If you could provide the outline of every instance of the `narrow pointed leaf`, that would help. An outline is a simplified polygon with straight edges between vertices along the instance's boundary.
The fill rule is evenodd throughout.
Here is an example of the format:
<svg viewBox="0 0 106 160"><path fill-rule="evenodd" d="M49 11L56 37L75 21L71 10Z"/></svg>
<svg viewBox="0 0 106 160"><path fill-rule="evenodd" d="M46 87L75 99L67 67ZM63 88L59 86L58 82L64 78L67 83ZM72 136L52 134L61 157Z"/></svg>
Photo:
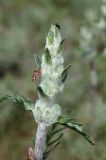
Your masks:
<svg viewBox="0 0 106 160"><path fill-rule="evenodd" d="M51 152L52 151L60 144L60 141L58 142L49 150L44 153L43 160L47 159L48 156Z"/></svg>
<svg viewBox="0 0 106 160"><path fill-rule="evenodd" d="M56 127L57 127L57 123L54 123L52 126L50 131L48 132L46 140L46 144L48 144L50 141L52 137L52 134Z"/></svg>
<svg viewBox="0 0 106 160"><path fill-rule="evenodd" d="M57 131L52 132L51 136L53 136L63 130L67 128L66 127L62 127L62 128L55 130Z"/></svg>
<svg viewBox="0 0 106 160"><path fill-rule="evenodd" d="M61 54L62 52L65 39L64 39L60 42L57 52L57 54Z"/></svg>
<svg viewBox="0 0 106 160"><path fill-rule="evenodd" d="M53 145L53 144L57 142L63 137L63 133L61 133L56 139L47 144L47 146Z"/></svg>
<svg viewBox="0 0 106 160"><path fill-rule="evenodd" d="M66 117L60 117L59 120L60 123L66 123L70 122L76 124L80 125L78 126L83 126L83 124L81 123L76 122L72 119L74 118Z"/></svg>
<svg viewBox="0 0 106 160"><path fill-rule="evenodd" d="M67 77L67 72L68 70L71 66L71 64L67 66L61 74L61 82L64 83Z"/></svg>
<svg viewBox="0 0 106 160"><path fill-rule="evenodd" d="M48 39L49 44L52 45L54 42L54 31L53 33L52 29L51 27L47 37Z"/></svg>
<svg viewBox="0 0 106 160"><path fill-rule="evenodd" d="M60 30L61 28L60 24L56 23L55 22L55 26Z"/></svg>
<svg viewBox="0 0 106 160"><path fill-rule="evenodd" d="M63 135L63 133L61 133L60 132L65 128L67 127L64 127L57 129L58 125L56 122L55 125L54 123L52 128L51 126L51 129L47 135L46 144L47 148L45 153L47 154L44 154L45 156L44 155L45 159L46 159L50 151L52 151L54 147L55 148L59 143L60 145L60 141ZM52 138L56 135L56 137L54 139ZM55 134L58 134L59 133L61 134L57 135Z"/></svg>
<svg viewBox="0 0 106 160"><path fill-rule="evenodd" d="M45 60L47 64L51 64L52 62L50 53L48 48L46 48L45 51Z"/></svg>
<svg viewBox="0 0 106 160"><path fill-rule="evenodd" d="M87 141L93 145L94 145L94 142L91 137L87 135L87 134L83 129L82 124L76 123L78 122L75 122L71 121L73 122L70 121L68 122L64 120L65 121L61 121L61 119L59 120L58 121L59 124L64 126L68 128L73 130L83 136Z"/></svg>
<svg viewBox="0 0 106 160"><path fill-rule="evenodd" d="M57 125L57 123L54 123L52 126L51 132L52 131L54 131L56 129Z"/></svg>
<svg viewBox="0 0 106 160"><path fill-rule="evenodd" d="M37 89L40 95L44 97L47 97L46 93L44 93L43 89L39 86L37 86Z"/></svg>
<svg viewBox="0 0 106 160"><path fill-rule="evenodd" d="M64 129L62 128L66 128L65 127L59 128L61 129L56 129L58 125L57 123L54 123L51 128L51 129L48 133L47 135L46 144L48 144L56 133L58 133Z"/></svg>
<svg viewBox="0 0 106 160"><path fill-rule="evenodd" d="M41 67L41 61L39 57L37 56L35 56L35 60L36 64L40 69Z"/></svg>
<svg viewBox="0 0 106 160"><path fill-rule="evenodd" d="M35 144L35 139L32 140L32 146L34 150Z"/></svg>
<svg viewBox="0 0 106 160"><path fill-rule="evenodd" d="M9 100L13 101L13 102L18 104L24 106L26 110L32 110L34 107L34 103L31 101L27 99L23 96L21 96L14 94L9 94L11 95L7 95L1 98L0 99L0 103L4 101L5 100Z"/></svg>

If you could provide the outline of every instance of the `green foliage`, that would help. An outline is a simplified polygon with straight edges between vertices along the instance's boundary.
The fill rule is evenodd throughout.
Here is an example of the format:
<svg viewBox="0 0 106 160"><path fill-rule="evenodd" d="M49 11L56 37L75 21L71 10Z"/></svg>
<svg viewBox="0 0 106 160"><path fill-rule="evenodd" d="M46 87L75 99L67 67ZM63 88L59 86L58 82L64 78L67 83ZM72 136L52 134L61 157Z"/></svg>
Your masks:
<svg viewBox="0 0 106 160"><path fill-rule="evenodd" d="M63 39L60 43L58 48L57 53L58 54L62 53L64 43L65 39Z"/></svg>
<svg viewBox="0 0 106 160"><path fill-rule="evenodd" d="M62 138L64 134L60 132L66 129L67 128L68 128L78 133L84 137L89 143L93 145L95 144L93 140L90 136L89 137L85 131L84 132L83 125L80 123L75 122L74 123L73 118L64 117L60 117L57 122L58 123L53 124L53 125L47 136L46 143L46 152L45 150L43 160L47 159L49 155L51 152L52 151L61 143L61 138ZM65 127L58 128L59 126L60 125L61 125ZM55 137L57 138L54 138Z"/></svg>
<svg viewBox="0 0 106 160"><path fill-rule="evenodd" d="M41 61L39 57L40 56L36 56L35 54L35 60L36 64L40 69L41 65Z"/></svg>
<svg viewBox="0 0 106 160"><path fill-rule="evenodd" d="M61 140L63 136L63 133L59 133L62 131L67 127L58 128L58 126L56 122L55 125L54 123L47 135L46 144L46 151L45 149L43 160L47 159L49 155L51 152L52 151L61 143Z"/></svg>
<svg viewBox="0 0 106 160"><path fill-rule="evenodd" d="M58 120L58 124L62 125L70 129L71 129L80 134L90 143L93 145L94 145L94 142L91 137L87 135L87 134L83 129L82 124L75 122L73 122L70 118L64 117L60 117Z"/></svg>
<svg viewBox="0 0 106 160"><path fill-rule="evenodd" d="M14 94L10 94L12 95L7 95L1 98L0 99L0 103L6 100L10 100L15 103L16 103L21 106L24 106L26 110L32 110L34 107L34 103L31 101L27 99L23 96L16 95Z"/></svg>
<svg viewBox="0 0 106 160"><path fill-rule="evenodd" d="M37 86L37 89L40 95L44 97L48 97L47 96L44 92L42 88L39 86Z"/></svg>
<svg viewBox="0 0 106 160"><path fill-rule="evenodd" d="M54 42L54 33L51 29L48 34L48 42L51 44L55 43Z"/></svg>
<svg viewBox="0 0 106 160"><path fill-rule="evenodd" d="M61 79L62 83L64 83L67 77L67 72L68 70L71 66L71 64L67 66L61 74Z"/></svg>
<svg viewBox="0 0 106 160"><path fill-rule="evenodd" d="M50 53L48 48L46 48L45 51L45 60L47 64L51 64L52 62Z"/></svg>

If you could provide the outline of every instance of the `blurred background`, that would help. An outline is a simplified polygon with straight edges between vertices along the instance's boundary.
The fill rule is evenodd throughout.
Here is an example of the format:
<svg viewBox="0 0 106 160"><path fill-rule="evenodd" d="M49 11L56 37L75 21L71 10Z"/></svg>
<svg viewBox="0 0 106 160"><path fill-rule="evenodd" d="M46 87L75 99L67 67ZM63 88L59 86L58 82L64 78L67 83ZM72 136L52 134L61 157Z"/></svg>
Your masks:
<svg viewBox="0 0 106 160"><path fill-rule="evenodd" d="M106 160L106 0L29 0L0 0L0 97L4 96L7 93L14 92L27 97L34 101L37 99L36 85L32 80L32 75L35 68L34 54L41 56L44 50L45 42L45 37L51 24L58 23L61 25L61 30L62 36L66 38L65 42L63 55L65 59L65 66L70 63L73 65L68 75L68 78L65 84L64 92L58 97L57 101L61 105L64 114L72 115L78 121L85 124L90 135L94 137L96 145L92 146L88 143L79 135L68 130L65 131L61 144L49 157L50 160L102 160ZM32 145L33 138L35 137L36 125L33 117L31 113L16 105L9 101L7 101L0 104L0 160L26 160L28 147Z"/></svg>

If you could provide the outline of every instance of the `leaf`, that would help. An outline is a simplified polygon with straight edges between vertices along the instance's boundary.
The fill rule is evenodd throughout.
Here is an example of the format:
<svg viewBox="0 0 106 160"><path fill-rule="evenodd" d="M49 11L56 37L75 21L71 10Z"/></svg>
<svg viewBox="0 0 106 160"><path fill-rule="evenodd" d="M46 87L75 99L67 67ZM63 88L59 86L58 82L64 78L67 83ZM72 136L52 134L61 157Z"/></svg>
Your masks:
<svg viewBox="0 0 106 160"><path fill-rule="evenodd" d="M63 137L63 133L61 133L56 139L48 143L47 146L48 146L52 145L58 141Z"/></svg>
<svg viewBox="0 0 106 160"><path fill-rule="evenodd" d="M65 121L65 118L60 117L58 120L58 124L62 125L70 129L71 129L80 134L90 143L93 145L94 145L94 142L91 137L87 135L87 134L83 129L82 124L76 122L70 121L72 120L68 121L67 122L67 117Z"/></svg>
<svg viewBox="0 0 106 160"><path fill-rule="evenodd" d="M49 144L51 140L56 134L61 133L59 132L63 130L67 127L57 128L57 129L55 128L59 126L56 126L59 124L55 123L54 123L51 129L52 130L48 132L50 133L47 134L46 144Z"/></svg>
<svg viewBox="0 0 106 160"><path fill-rule="evenodd" d="M48 48L46 48L45 51L45 60L47 64L51 64L52 62L50 53Z"/></svg>
<svg viewBox="0 0 106 160"><path fill-rule="evenodd" d="M33 137L32 144L33 150L35 146L35 139Z"/></svg>
<svg viewBox="0 0 106 160"><path fill-rule="evenodd" d="M55 123L54 123L50 132L48 133L47 138L47 144L50 140L50 138L51 140L53 136L66 128L67 127L63 127L58 129L55 128L59 126L56 126L59 124Z"/></svg>
<svg viewBox="0 0 106 160"><path fill-rule="evenodd" d="M60 144L60 141L58 142L49 150L44 153L43 160L47 159L48 156L51 152L52 151Z"/></svg>
<svg viewBox="0 0 106 160"><path fill-rule="evenodd" d="M55 25L60 31L61 28L59 24L57 23L55 23Z"/></svg>
<svg viewBox="0 0 106 160"><path fill-rule="evenodd" d="M55 122L52 126L50 131L48 132L46 140L46 144L48 144L52 138L54 136L52 135L58 124L56 123Z"/></svg>
<svg viewBox="0 0 106 160"><path fill-rule="evenodd" d="M48 34L48 38L47 36L49 44L52 45L54 42L54 31L53 33L52 28L50 28L50 30Z"/></svg>
<svg viewBox="0 0 106 160"><path fill-rule="evenodd" d="M38 67L41 68L41 61L39 57L35 55L35 61Z"/></svg>
<svg viewBox="0 0 106 160"><path fill-rule="evenodd" d="M65 39L65 37L60 43L57 50L57 54L61 54L62 52Z"/></svg>
<svg viewBox="0 0 106 160"><path fill-rule="evenodd" d="M47 97L46 93L44 93L43 89L39 86L37 86L37 89L40 95L44 97Z"/></svg>
<svg viewBox="0 0 106 160"><path fill-rule="evenodd" d="M71 66L71 64L67 66L61 74L61 82L64 83L67 77L67 72L68 70Z"/></svg>
<svg viewBox="0 0 106 160"><path fill-rule="evenodd" d="M61 116L60 118L59 116L59 121L60 123L64 123L73 122L73 118L67 117L65 117ZM74 122L74 123L79 125L82 126L83 124L82 123Z"/></svg>
<svg viewBox="0 0 106 160"><path fill-rule="evenodd" d="M55 123L52 125L52 129L50 130L54 131L56 129L57 125L57 123Z"/></svg>
<svg viewBox="0 0 106 160"><path fill-rule="evenodd" d="M57 131L52 132L51 136L53 136L63 130L67 128L66 127L62 127L62 128L55 130Z"/></svg>
<svg viewBox="0 0 106 160"><path fill-rule="evenodd" d="M57 123L53 124L53 125L50 130L48 134L47 135L46 144L47 148L44 154L44 159L46 159L51 151L57 147L60 143L60 139L62 138L63 134L64 133L60 133L64 128L67 128L65 127L59 128L58 130L57 126L58 128L58 124ZM54 136L55 135L57 136L53 139L55 140L52 140ZM60 134L58 135L59 132Z"/></svg>
<svg viewBox="0 0 106 160"><path fill-rule="evenodd" d="M1 98L0 99L0 103L4 101L5 100L12 100L13 102L18 104L24 106L26 110L33 110L34 106L34 103L31 101L27 99L23 96L21 96L14 94L9 94L11 95L7 95Z"/></svg>
<svg viewBox="0 0 106 160"><path fill-rule="evenodd" d="M48 132L46 142L48 144L56 133L58 133L63 130L63 127L58 129L56 129L58 126L57 122L56 124L55 122L52 126L50 131ZM65 128L65 127L64 126L64 128Z"/></svg>

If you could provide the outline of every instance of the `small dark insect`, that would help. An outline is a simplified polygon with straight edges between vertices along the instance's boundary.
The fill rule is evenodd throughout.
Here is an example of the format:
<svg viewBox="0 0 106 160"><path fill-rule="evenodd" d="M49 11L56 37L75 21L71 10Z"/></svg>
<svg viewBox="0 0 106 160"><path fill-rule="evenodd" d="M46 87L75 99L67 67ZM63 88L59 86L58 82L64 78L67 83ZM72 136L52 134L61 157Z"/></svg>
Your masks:
<svg viewBox="0 0 106 160"><path fill-rule="evenodd" d="M61 29L60 25L57 23L55 23L55 26L59 29Z"/></svg>
<svg viewBox="0 0 106 160"><path fill-rule="evenodd" d="M39 79L41 75L41 70L39 68L38 70L34 70L32 78L33 81L39 80Z"/></svg>

